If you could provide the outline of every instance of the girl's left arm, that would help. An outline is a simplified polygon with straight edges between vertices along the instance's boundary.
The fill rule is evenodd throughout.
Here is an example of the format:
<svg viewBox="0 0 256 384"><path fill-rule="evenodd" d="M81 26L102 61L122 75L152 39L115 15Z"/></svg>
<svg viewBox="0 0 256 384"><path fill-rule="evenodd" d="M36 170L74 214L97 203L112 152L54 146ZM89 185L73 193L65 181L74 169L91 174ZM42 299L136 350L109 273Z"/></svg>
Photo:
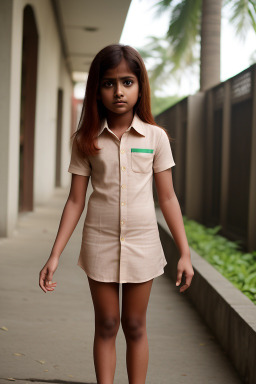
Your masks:
<svg viewBox="0 0 256 384"><path fill-rule="evenodd" d="M161 210L174 239L176 245L180 253L180 258L177 267L177 275L176 286L180 285L182 276L183 272L187 281L185 283L180 289L180 293L184 291L190 286L194 273L191 261L190 251L186 235L181 211L179 203L173 188L172 175L172 170L170 168L161 172L154 173L155 183L157 191L158 199Z"/></svg>

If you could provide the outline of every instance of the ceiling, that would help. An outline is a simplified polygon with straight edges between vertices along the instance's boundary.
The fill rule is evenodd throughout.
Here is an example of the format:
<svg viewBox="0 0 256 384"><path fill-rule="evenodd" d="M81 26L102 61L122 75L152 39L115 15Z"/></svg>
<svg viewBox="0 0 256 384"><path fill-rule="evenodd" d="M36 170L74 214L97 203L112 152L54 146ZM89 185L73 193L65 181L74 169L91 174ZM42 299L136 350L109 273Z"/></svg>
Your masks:
<svg viewBox="0 0 256 384"><path fill-rule="evenodd" d="M110 44L119 42L127 15L131 0L51 0L57 22L58 27L61 40L63 53L70 73L74 76L73 72L88 72L90 64L97 52L105 46Z"/></svg>

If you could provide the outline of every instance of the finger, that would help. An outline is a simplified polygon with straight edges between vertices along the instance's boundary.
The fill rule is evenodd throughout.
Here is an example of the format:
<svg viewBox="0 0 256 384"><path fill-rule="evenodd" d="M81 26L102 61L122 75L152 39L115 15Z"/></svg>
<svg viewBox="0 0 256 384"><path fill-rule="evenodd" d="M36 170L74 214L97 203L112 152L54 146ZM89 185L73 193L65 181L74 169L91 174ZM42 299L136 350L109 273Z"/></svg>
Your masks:
<svg viewBox="0 0 256 384"><path fill-rule="evenodd" d="M46 284L45 288L47 289L51 289L56 287L56 285L50 285Z"/></svg>
<svg viewBox="0 0 256 384"><path fill-rule="evenodd" d="M56 282L52 282L51 280L51 282L47 280L45 282L45 287L48 288L52 288L56 287L57 283Z"/></svg>
<svg viewBox="0 0 256 384"><path fill-rule="evenodd" d="M46 287L46 288L48 291L53 290L57 287Z"/></svg>
<svg viewBox="0 0 256 384"><path fill-rule="evenodd" d="M39 285L40 287L46 294L47 290L40 284Z"/></svg>
<svg viewBox="0 0 256 384"><path fill-rule="evenodd" d="M44 288L49 289L56 288L56 285L50 286L52 285L46 285L46 287Z"/></svg>
<svg viewBox="0 0 256 384"><path fill-rule="evenodd" d="M40 288L46 293L47 291L45 287L44 287L42 283L39 283Z"/></svg>
<svg viewBox="0 0 256 384"><path fill-rule="evenodd" d="M48 274L45 279L45 284L44 282L45 287L49 288L50 287L54 286L55 284L55 282L54 284L52 280L49 276L49 274Z"/></svg>
<svg viewBox="0 0 256 384"><path fill-rule="evenodd" d="M46 270L42 270L44 271L41 271L40 276L39 285L44 292L47 293L45 292L49 291L49 287L56 287L56 282L55 282L51 284L49 284L49 282L46 276L47 276L47 274Z"/></svg>
<svg viewBox="0 0 256 384"><path fill-rule="evenodd" d="M182 277L182 271L180 270L179 269L177 273L176 286L180 285Z"/></svg>
<svg viewBox="0 0 256 384"><path fill-rule="evenodd" d="M186 283L188 286L188 288L191 284L191 280L192 282L193 275L188 275L186 278Z"/></svg>
<svg viewBox="0 0 256 384"><path fill-rule="evenodd" d="M53 283L52 280L53 276L53 272L52 271L48 271L48 275L47 278L48 284L52 284Z"/></svg>
<svg viewBox="0 0 256 384"><path fill-rule="evenodd" d="M193 274L191 275L186 275L186 281L184 285L180 288L180 292L182 292L189 288L190 287L193 276Z"/></svg>
<svg viewBox="0 0 256 384"><path fill-rule="evenodd" d="M39 281L39 285L42 290L46 293L47 292L45 286L45 272L43 271L41 271Z"/></svg>
<svg viewBox="0 0 256 384"><path fill-rule="evenodd" d="M46 287L56 287L56 284L58 283L54 282L51 282L46 280Z"/></svg>
<svg viewBox="0 0 256 384"><path fill-rule="evenodd" d="M187 284L185 284L180 288L180 292L183 292L188 289L188 288Z"/></svg>

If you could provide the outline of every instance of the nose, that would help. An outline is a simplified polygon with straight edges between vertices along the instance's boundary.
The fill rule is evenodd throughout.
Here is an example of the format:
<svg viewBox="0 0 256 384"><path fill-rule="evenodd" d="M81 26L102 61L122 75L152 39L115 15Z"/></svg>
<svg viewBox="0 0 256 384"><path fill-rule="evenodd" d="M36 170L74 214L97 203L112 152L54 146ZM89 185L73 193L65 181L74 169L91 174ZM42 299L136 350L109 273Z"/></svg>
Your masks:
<svg viewBox="0 0 256 384"><path fill-rule="evenodd" d="M122 84L119 82L116 83L115 92L115 96L119 97L123 96Z"/></svg>

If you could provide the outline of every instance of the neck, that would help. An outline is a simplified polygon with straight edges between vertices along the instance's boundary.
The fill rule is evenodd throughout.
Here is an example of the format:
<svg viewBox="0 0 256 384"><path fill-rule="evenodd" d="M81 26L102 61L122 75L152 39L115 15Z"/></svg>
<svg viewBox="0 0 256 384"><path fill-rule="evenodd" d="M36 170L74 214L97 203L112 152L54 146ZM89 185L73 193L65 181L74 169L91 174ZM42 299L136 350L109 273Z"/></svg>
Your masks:
<svg viewBox="0 0 256 384"><path fill-rule="evenodd" d="M132 122L133 118L133 110L121 115L110 112L107 113L107 122L110 129L126 128L130 126Z"/></svg>

